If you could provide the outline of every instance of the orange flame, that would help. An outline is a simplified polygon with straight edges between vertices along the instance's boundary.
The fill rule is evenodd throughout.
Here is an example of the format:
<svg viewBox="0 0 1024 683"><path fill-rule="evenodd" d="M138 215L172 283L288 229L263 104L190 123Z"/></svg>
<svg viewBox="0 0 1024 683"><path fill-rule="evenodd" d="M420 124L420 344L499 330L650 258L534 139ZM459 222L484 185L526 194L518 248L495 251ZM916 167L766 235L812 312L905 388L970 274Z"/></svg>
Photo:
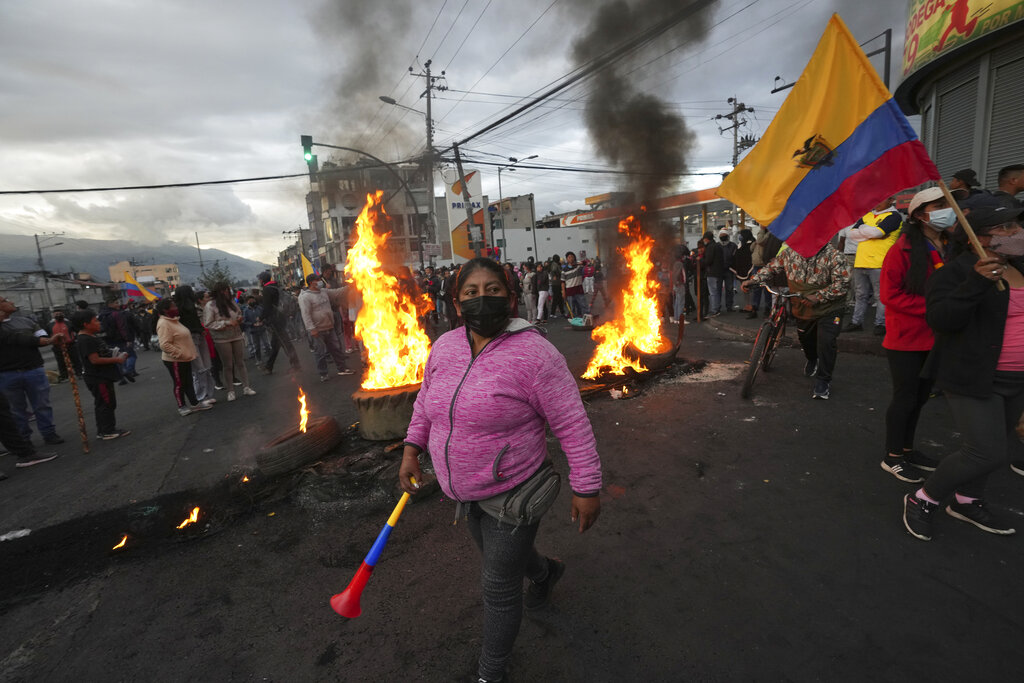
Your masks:
<svg viewBox="0 0 1024 683"><path fill-rule="evenodd" d="M593 330L591 337L600 343L582 377L595 380L601 373L601 367L608 367L610 374L623 375L627 366L639 371L647 370L642 364L625 356L624 352L628 344L645 353L656 353L663 350L666 345L661 335L661 322L658 309L659 282L649 277L653 266L649 255L655 243L643 230L639 220L631 215L619 223L619 231L630 239L629 244L617 250L624 256L631 274L628 286L623 290L619 316Z"/></svg>
<svg viewBox="0 0 1024 683"><path fill-rule="evenodd" d="M306 396L300 386L298 398L300 405L299 415L300 415L299 429L302 434L306 432L307 423L309 415L306 404ZM246 477L245 481L247 481Z"/></svg>
<svg viewBox="0 0 1024 683"><path fill-rule="evenodd" d="M182 529L190 524L198 522L198 516L200 509L199 507L194 507L189 517L184 520L177 528Z"/></svg>
<svg viewBox="0 0 1024 683"><path fill-rule="evenodd" d="M245 476L243 476L242 483L245 483L249 481L249 479L247 475Z"/></svg>
<svg viewBox="0 0 1024 683"><path fill-rule="evenodd" d="M126 543L128 537L126 534L119 543L112 548L114 550L120 549L124 547Z"/></svg>
<svg viewBox="0 0 1024 683"><path fill-rule="evenodd" d="M367 194L367 202L356 222L357 241L348 252L345 272L347 279L351 279L361 294L363 303L355 325L356 335L366 348L368 369L361 385L364 390L405 386L422 382L427 358L429 354L430 342L418 319L421 305L412 291L396 277L384 270L380 257L391 233L378 234L374 229L388 219L382 203L383 191Z"/></svg>

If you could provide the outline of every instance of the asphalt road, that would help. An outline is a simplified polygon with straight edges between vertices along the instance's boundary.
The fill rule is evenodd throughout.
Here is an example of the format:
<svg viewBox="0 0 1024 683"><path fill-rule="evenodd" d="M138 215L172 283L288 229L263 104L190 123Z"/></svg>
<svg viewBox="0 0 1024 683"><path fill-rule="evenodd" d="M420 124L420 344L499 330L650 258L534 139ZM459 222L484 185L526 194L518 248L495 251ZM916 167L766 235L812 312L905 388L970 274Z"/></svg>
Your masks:
<svg viewBox="0 0 1024 683"><path fill-rule="evenodd" d="M740 399L738 376L750 345L717 339L711 326L690 325L682 355L711 362L702 374L662 379L631 401L597 397L588 403L604 465L603 512L596 526L581 537L570 524L566 490L542 524L537 546L569 564L549 607L525 617L511 666L513 681L952 680L1018 681L1024 666L1022 650L1022 538L989 535L940 514L933 542L916 541L901 528L901 495L912 489L881 470L883 418L889 387L885 359L869 355L840 355L830 402L812 401L799 350L781 349L775 370L759 377L752 402ZM209 533L106 559L54 584L17 575L29 589L0 603L0 681L305 681L452 680L475 669L481 611L477 555L463 527L451 525L454 504L436 491L407 508L363 596L361 618L345 621L328 607L329 597L345 587L387 517L391 500L346 508L302 504L312 474ZM259 394L187 419L176 416L163 369L147 361L144 382L123 389L119 414L133 436L23 472L3 484L2 530L14 528L10 518L76 520L63 510L113 509L136 496L170 492L197 471L209 483L246 458L255 444L290 426L294 387L283 375L257 380ZM957 443L948 411L941 399L926 405L918 432L921 449L941 455ZM305 387L315 408L350 423L352 377ZM1023 522L1024 480L1008 470L993 476L991 506ZM590 355L590 337L554 324L550 336L578 373ZM73 478L81 497L23 494L17 486L31 476L69 492L60 482ZM84 542L116 535L99 516Z"/></svg>

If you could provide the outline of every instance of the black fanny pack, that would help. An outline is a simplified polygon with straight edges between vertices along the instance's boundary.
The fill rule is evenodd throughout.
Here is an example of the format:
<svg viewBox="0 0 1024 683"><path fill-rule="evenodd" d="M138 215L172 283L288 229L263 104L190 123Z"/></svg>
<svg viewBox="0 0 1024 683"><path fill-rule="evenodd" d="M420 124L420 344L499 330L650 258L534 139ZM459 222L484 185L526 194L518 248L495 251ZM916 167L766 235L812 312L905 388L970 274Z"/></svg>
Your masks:
<svg viewBox="0 0 1024 683"><path fill-rule="evenodd" d="M561 477L550 461L545 461L532 476L512 489L483 500L475 501L482 511L500 522L506 522L515 526L536 524L552 505L560 490ZM456 520L468 511L468 504L459 504L456 513Z"/></svg>
<svg viewBox="0 0 1024 683"><path fill-rule="evenodd" d="M516 526L536 524L551 506L559 493L561 477L550 461L545 461L539 469L529 478L511 490L477 502L482 510L500 522L507 522Z"/></svg>

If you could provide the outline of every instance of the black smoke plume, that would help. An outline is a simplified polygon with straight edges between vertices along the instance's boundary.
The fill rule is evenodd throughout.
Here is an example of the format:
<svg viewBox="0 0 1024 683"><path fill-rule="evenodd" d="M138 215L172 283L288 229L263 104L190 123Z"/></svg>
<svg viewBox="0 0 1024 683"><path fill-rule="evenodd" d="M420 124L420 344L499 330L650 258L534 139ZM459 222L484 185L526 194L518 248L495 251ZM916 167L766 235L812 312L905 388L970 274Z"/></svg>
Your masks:
<svg viewBox="0 0 1024 683"><path fill-rule="evenodd" d="M703 7L690 13L642 47L598 72L591 80L585 115L585 119L591 139L601 157L630 174L627 190L632 191L640 202L648 201L673 188L687 168L686 159L695 146L695 135L680 116L655 92L643 92L638 80L649 73L636 68L652 58L684 42L702 39L707 33L712 2L691 3ZM673 23L687 7L678 0L611 0L600 5L586 30L573 42L573 58L577 67L600 57L624 41L664 22ZM595 3L581 1L576 6L592 10ZM662 69L663 61L655 61L647 68Z"/></svg>

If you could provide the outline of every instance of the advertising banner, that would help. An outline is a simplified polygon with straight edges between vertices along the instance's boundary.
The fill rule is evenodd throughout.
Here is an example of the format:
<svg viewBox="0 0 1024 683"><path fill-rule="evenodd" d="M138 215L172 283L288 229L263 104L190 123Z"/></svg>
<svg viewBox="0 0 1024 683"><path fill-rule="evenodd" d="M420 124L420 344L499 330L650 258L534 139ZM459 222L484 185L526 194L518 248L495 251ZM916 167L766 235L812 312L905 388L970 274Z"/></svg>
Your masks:
<svg viewBox="0 0 1024 683"><path fill-rule="evenodd" d="M905 77L941 56L965 44L1013 23L1024 19L1024 0L909 0L903 62L903 76Z"/></svg>

